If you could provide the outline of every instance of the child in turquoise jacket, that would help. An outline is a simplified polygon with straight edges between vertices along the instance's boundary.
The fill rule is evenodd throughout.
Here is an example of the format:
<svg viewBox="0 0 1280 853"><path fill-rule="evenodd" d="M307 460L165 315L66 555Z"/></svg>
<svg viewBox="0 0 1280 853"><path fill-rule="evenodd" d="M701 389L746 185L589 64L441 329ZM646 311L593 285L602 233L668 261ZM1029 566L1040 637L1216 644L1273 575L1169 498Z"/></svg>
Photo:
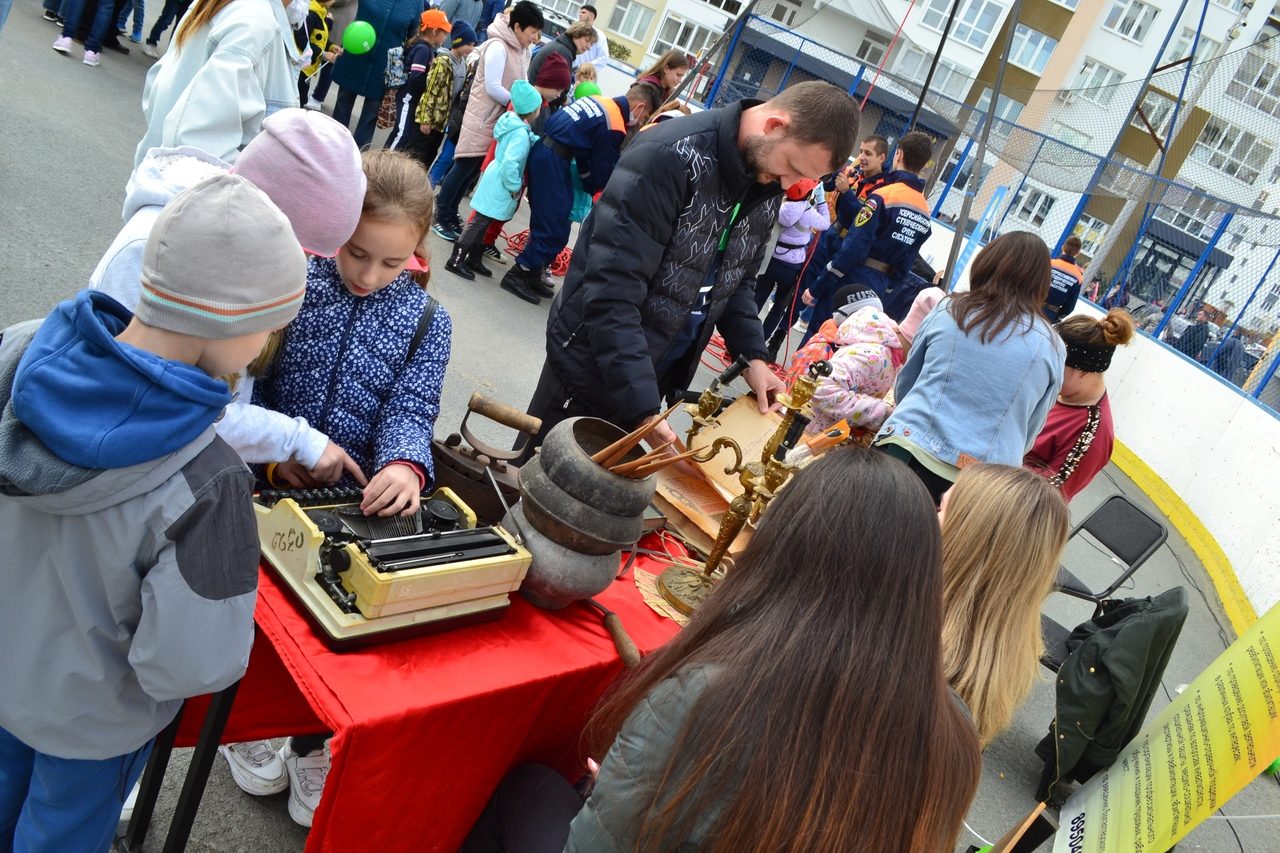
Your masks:
<svg viewBox="0 0 1280 853"><path fill-rule="evenodd" d="M467 280L474 280L476 272L488 278L492 273L482 265L483 235L493 222L505 222L513 216L524 180L524 175L529 152L538 139L528 122L539 113L543 104L542 95L526 80L516 80L511 87L511 110L500 116L493 130L497 145L493 161L482 175L472 196L471 207L474 213L455 245L452 253L445 265L447 270Z"/></svg>

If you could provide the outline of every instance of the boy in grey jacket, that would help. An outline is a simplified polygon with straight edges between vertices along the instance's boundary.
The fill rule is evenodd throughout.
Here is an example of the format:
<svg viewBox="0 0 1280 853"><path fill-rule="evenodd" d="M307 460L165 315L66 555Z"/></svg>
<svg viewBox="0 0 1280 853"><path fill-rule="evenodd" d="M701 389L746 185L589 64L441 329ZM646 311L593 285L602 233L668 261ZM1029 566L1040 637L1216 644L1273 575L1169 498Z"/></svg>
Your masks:
<svg viewBox="0 0 1280 853"><path fill-rule="evenodd" d="M306 271L304 256L287 219L262 192L240 177L220 174L174 197L157 220L143 255L143 288L135 316L101 292L86 291L56 307L46 320L11 326L0 340L0 520L4 555L0 562L0 686L0 849L106 851L125 797L142 769L153 738L173 718L184 698L222 689L243 675L251 642L258 551L249 472L213 429L231 394L219 377L244 368L272 331L290 322L302 304Z"/></svg>

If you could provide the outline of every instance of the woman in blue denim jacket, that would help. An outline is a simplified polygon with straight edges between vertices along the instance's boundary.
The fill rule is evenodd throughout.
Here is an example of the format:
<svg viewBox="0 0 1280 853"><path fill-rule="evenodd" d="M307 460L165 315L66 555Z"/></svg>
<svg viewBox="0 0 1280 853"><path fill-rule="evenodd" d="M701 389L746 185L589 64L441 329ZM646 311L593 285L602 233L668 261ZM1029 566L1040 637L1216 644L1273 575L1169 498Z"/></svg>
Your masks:
<svg viewBox="0 0 1280 853"><path fill-rule="evenodd" d="M962 469L975 461L1017 466L1032 445L1058 395L1063 380L1065 348L1040 311L1050 284L1050 255L1040 237L1030 232L1013 232L999 237L977 254L970 272L970 290L942 300L920 326L895 385L896 409L877 434L875 446L907 463L923 481L937 502Z"/></svg>

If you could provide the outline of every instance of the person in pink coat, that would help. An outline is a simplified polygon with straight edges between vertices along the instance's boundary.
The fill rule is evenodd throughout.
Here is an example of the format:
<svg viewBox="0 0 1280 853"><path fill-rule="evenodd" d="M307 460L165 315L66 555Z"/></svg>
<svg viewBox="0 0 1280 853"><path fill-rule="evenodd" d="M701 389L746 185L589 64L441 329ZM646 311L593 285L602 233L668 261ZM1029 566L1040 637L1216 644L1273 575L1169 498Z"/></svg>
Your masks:
<svg viewBox="0 0 1280 853"><path fill-rule="evenodd" d="M806 430L808 434L823 432L843 420L849 424L853 441L866 444L892 412L894 406L883 398L893 388L899 369L905 360L905 343L896 324L881 308L870 306L858 309L840 324L836 337L836 350L829 360L832 368L830 375L820 378L811 403L813 418Z"/></svg>

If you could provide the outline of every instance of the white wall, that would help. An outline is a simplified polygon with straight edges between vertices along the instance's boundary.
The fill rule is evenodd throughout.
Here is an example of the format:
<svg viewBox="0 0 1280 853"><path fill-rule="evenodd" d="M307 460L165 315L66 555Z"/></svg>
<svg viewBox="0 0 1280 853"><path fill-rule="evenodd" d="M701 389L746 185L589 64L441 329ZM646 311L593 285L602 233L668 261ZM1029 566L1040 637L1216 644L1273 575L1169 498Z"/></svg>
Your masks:
<svg viewBox="0 0 1280 853"><path fill-rule="evenodd" d="M1280 502L1276 496L1280 478L1280 418L1248 399L1213 374L1141 334L1129 346L1118 349L1106 378L1118 437L1175 491L1222 548L1256 613L1264 613L1280 599ZM1094 307L1082 302L1078 313L1099 313Z"/></svg>

